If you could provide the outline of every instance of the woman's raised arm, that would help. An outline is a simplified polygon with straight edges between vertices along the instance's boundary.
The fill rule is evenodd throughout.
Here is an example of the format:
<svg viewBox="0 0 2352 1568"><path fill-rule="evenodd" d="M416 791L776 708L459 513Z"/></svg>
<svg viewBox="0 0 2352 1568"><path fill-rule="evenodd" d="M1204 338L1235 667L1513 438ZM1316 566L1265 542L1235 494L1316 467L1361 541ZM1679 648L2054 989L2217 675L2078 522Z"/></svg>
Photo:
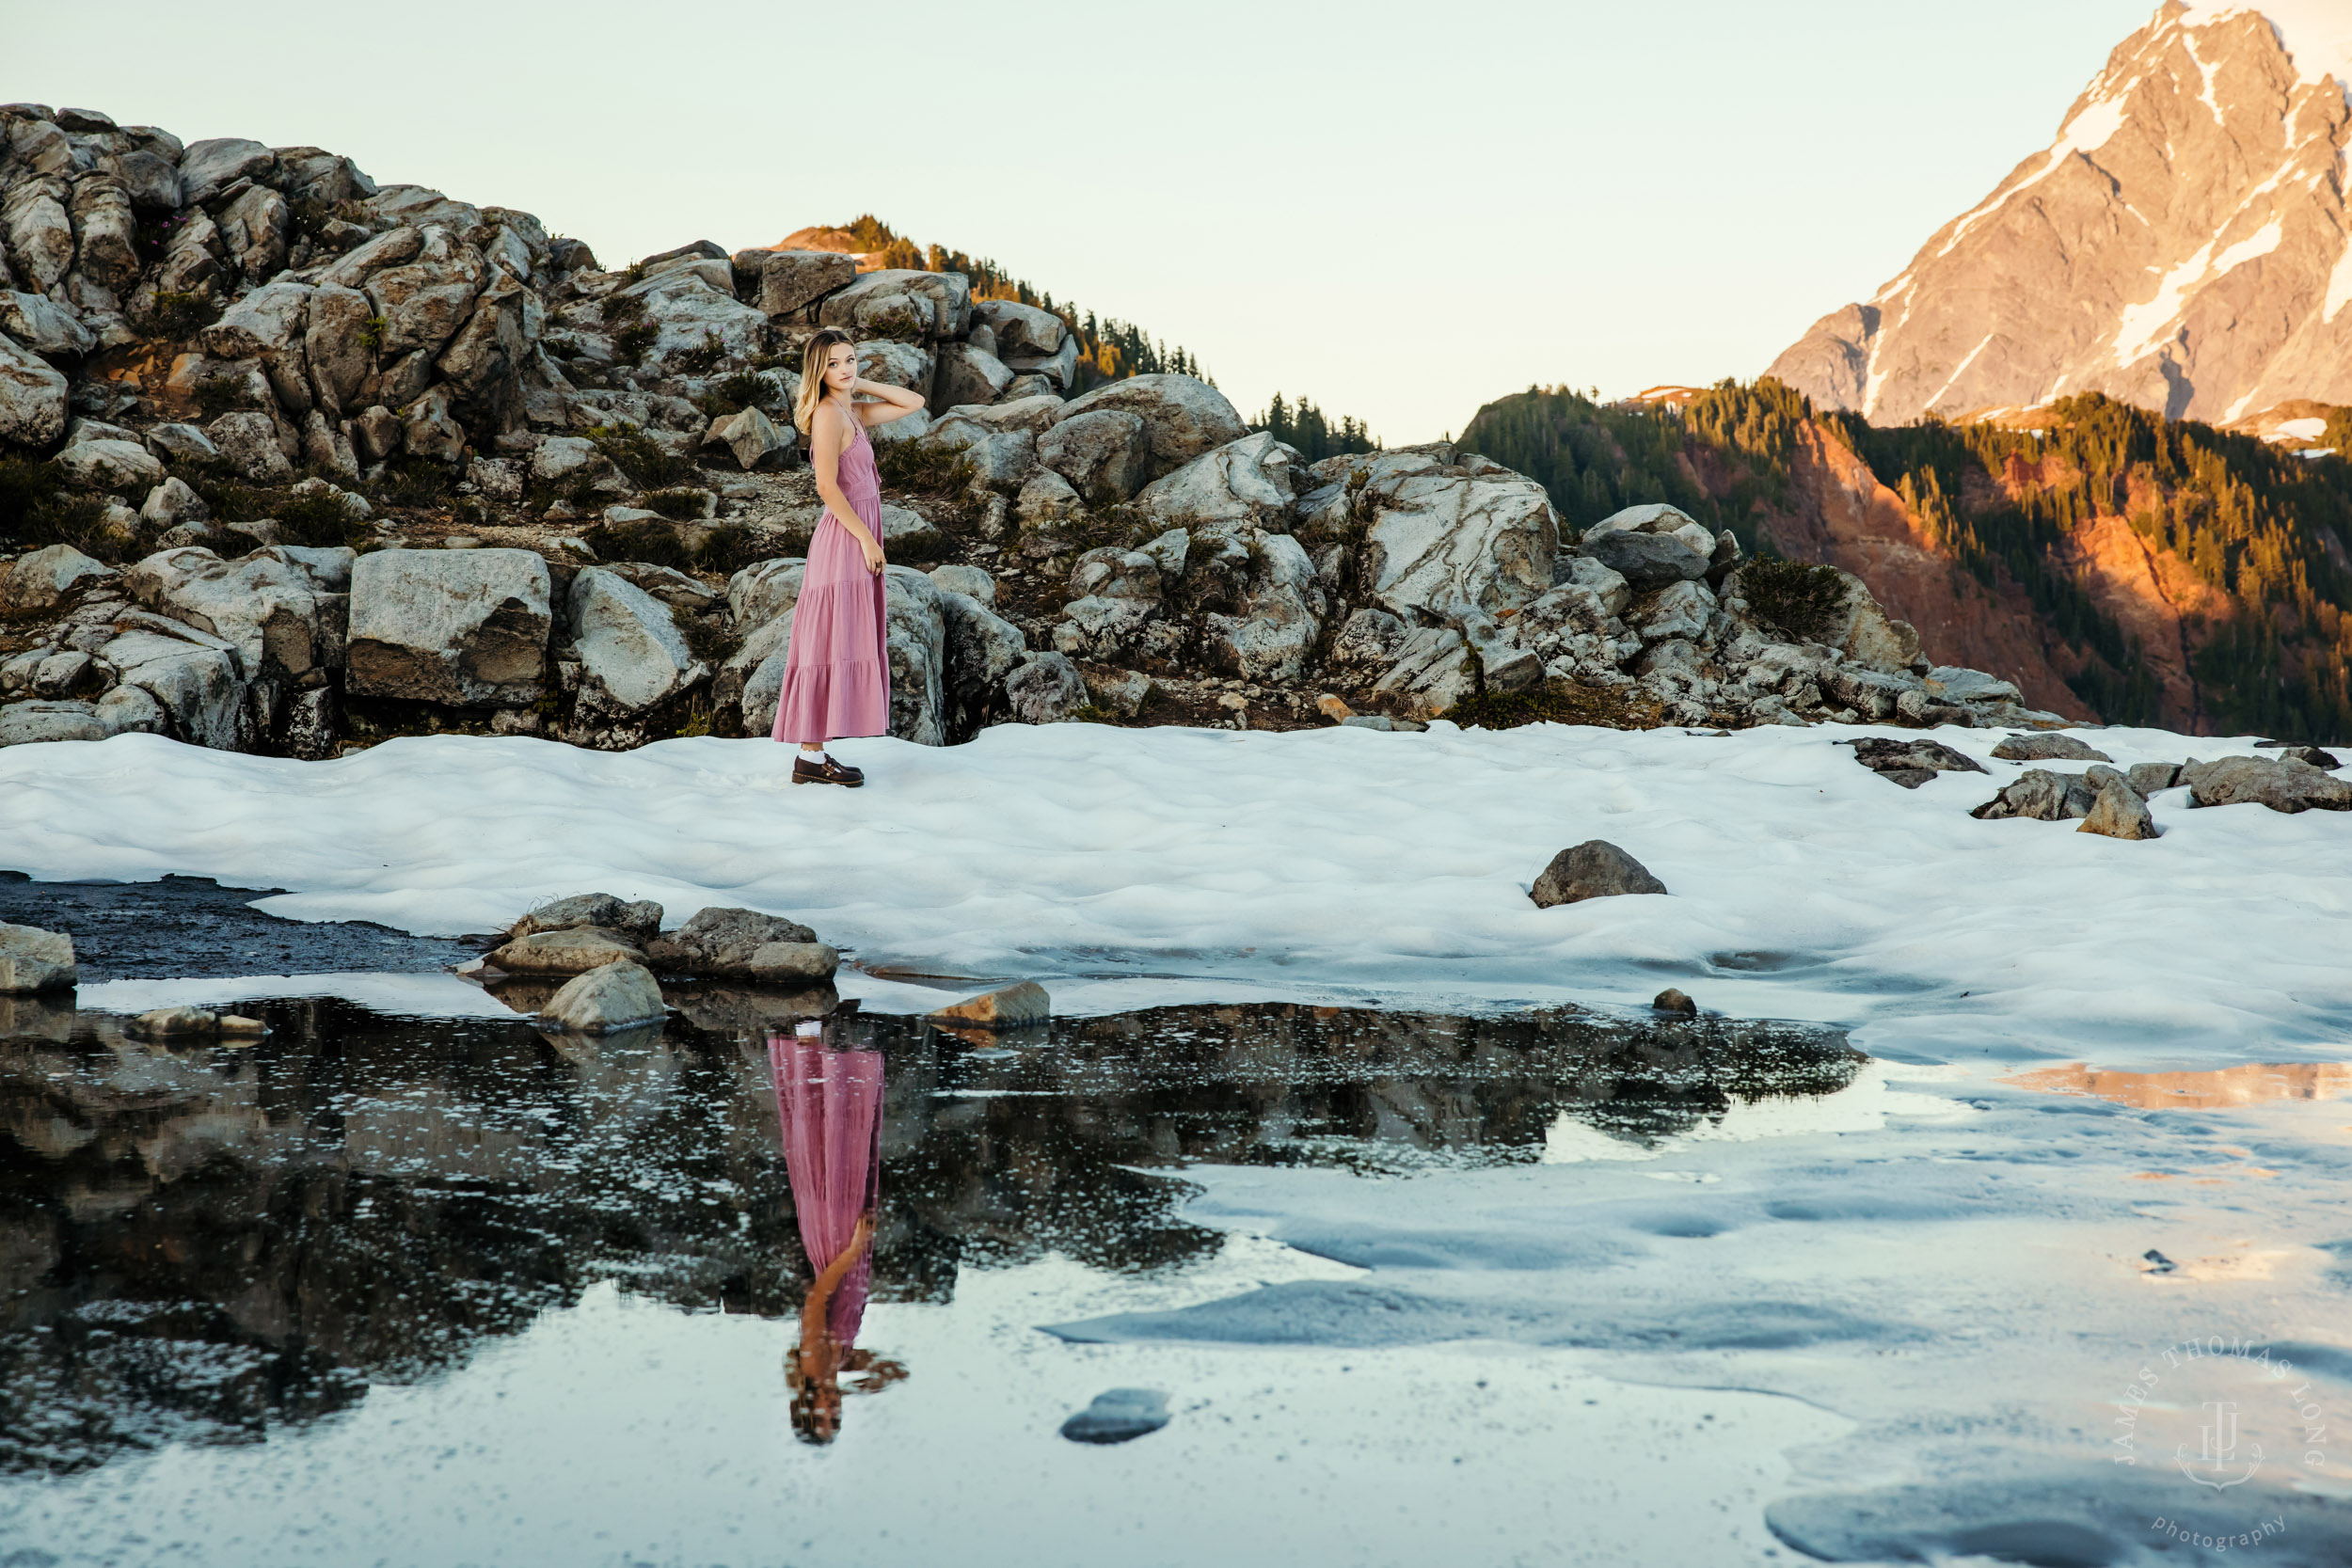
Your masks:
<svg viewBox="0 0 2352 1568"><path fill-rule="evenodd" d="M880 403L863 403L855 404L859 420L867 427L884 424L924 408L925 403L921 395L908 388L860 378L852 386L852 397L866 396L880 399Z"/></svg>

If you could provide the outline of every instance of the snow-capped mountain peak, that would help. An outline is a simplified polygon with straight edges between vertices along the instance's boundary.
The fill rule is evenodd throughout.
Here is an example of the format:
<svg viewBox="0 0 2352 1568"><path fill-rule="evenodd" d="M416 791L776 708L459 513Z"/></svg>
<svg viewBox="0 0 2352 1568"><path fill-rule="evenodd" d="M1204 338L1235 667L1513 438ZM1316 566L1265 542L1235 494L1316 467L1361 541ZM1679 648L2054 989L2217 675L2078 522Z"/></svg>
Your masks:
<svg viewBox="0 0 2352 1568"><path fill-rule="evenodd" d="M2118 49L2065 115L2051 147L2021 162L1986 199L1944 227L1876 297L1828 315L1770 368L1823 405L1858 409L1881 424L2097 389L2176 416L2221 420L2294 397L2352 403L2352 217L2346 216L2347 144L2352 142L2352 10L2340 0L2272 0L2261 8L2169 2Z"/></svg>

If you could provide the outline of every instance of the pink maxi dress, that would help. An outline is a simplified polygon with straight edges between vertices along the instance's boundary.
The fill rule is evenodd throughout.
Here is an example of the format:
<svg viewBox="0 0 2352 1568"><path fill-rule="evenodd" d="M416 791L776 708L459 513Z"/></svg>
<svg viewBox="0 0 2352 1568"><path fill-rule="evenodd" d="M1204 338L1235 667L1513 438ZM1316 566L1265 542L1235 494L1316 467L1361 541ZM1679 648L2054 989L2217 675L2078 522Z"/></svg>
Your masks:
<svg viewBox="0 0 2352 1568"><path fill-rule="evenodd" d="M770 1034L771 1066L788 1179L801 1236L812 1269L819 1274L850 1245L860 1217L876 1214L879 1193L879 1145L883 1092L883 1064L880 1052L829 1049L817 1037ZM854 1345L872 1282L872 1250L870 1244L837 1286L827 1307L827 1330L844 1348Z"/></svg>
<svg viewBox="0 0 2352 1568"><path fill-rule="evenodd" d="M778 742L817 743L839 737L884 735L889 731L889 673L885 638L885 587L882 576L868 571L855 537L828 512L814 532L796 609L772 736ZM878 540L882 537L880 487L871 443L861 424L838 459L837 483L858 516Z"/></svg>

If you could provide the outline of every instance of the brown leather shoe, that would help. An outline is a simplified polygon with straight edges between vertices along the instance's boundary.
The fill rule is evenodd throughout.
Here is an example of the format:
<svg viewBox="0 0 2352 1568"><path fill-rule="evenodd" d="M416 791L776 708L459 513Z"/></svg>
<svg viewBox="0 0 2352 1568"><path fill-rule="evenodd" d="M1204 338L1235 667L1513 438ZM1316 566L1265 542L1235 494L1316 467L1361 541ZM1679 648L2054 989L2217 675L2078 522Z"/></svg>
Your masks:
<svg viewBox="0 0 2352 1568"><path fill-rule="evenodd" d="M861 770L839 763L827 754L814 764L803 754L796 759L790 782L794 784L815 783L858 787L866 781Z"/></svg>

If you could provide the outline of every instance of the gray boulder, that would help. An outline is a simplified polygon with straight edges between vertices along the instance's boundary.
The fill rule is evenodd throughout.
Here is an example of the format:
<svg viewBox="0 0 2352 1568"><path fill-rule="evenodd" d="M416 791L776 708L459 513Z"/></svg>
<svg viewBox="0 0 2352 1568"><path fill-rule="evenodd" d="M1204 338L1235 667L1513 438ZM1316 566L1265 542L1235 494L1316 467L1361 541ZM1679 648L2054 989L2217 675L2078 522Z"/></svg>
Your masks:
<svg viewBox="0 0 2352 1568"><path fill-rule="evenodd" d="M66 377L6 334L0 334L0 442L44 449L56 441L63 432L67 415L68 385Z"/></svg>
<svg viewBox="0 0 2352 1568"><path fill-rule="evenodd" d="M593 927L610 929L643 942L658 936L663 913L660 904L651 901L628 902L611 895L598 893L573 895L550 901L529 911L509 929L509 938L522 938L542 932Z"/></svg>
<svg viewBox="0 0 2352 1568"><path fill-rule="evenodd" d="M2145 800L2122 777L2111 773L2100 784L2094 803L2076 831L2126 840L2149 840L2159 835Z"/></svg>
<svg viewBox="0 0 2352 1568"><path fill-rule="evenodd" d="M995 601L998 587L994 579L985 569L962 563L949 563L933 568L927 574L934 583L944 591L966 595L985 607L992 607Z"/></svg>
<svg viewBox="0 0 2352 1568"><path fill-rule="evenodd" d="M1041 724L1068 721L1087 704L1088 696L1082 674L1071 658L1060 653L1033 654L1006 678L1005 688L1012 719L1020 723Z"/></svg>
<svg viewBox="0 0 2352 1568"><path fill-rule="evenodd" d="M159 529L168 529L186 522L202 523L211 518L210 507L194 489L176 475L151 488L140 509L139 515L144 522Z"/></svg>
<svg viewBox="0 0 2352 1568"><path fill-rule="evenodd" d="M567 611L580 670L580 699L602 716L635 715L660 705L706 677L710 672L692 656L667 606L613 571L593 567L578 572L568 595Z"/></svg>
<svg viewBox="0 0 2352 1568"><path fill-rule="evenodd" d="M1038 437L1038 461L1068 481L1081 497L1105 491L1121 499L1133 495L1143 483L1150 458L1149 436L1143 419L1124 409L1099 408L1064 418Z"/></svg>
<svg viewBox="0 0 2352 1568"><path fill-rule="evenodd" d="M834 948L820 942L776 942L763 944L754 951L749 960L747 976L755 985L801 988L830 980L837 971L840 957Z"/></svg>
<svg viewBox="0 0 2352 1568"><path fill-rule="evenodd" d="M65 544L46 546L20 557L0 575L0 616L24 616L53 610L85 587L116 576L113 569Z"/></svg>
<svg viewBox="0 0 2352 1568"><path fill-rule="evenodd" d="M606 963L580 974L557 990L541 1010L538 1018L543 1026L581 1033L603 1033L654 1022L666 1017L666 1008L655 974L637 962L622 960Z"/></svg>
<svg viewBox="0 0 2352 1568"><path fill-rule="evenodd" d="M293 466L279 444L277 425L268 415L247 409L219 415L205 430L208 436L222 456L246 479L259 484L275 485L292 479Z"/></svg>
<svg viewBox="0 0 2352 1568"><path fill-rule="evenodd" d="M642 963L647 956L635 939L620 931L586 926L538 931L511 939L486 956L488 963L512 974L579 974L603 965L625 962Z"/></svg>
<svg viewBox="0 0 2352 1568"><path fill-rule="evenodd" d="M1406 638L1372 690L1373 699L1401 706L1406 717L1422 720L1438 717L1476 691L1478 670L1475 655L1461 631L1452 626L1420 627Z"/></svg>
<svg viewBox="0 0 2352 1568"><path fill-rule="evenodd" d="M995 402L1012 382L1014 372L992 353L969 343L944 343L938 355L931 398L932 406L942 410L960 404L987 404Z"/></svg>
<svg viewBox="0 0 2352 1568"><path fill-rule="evenodd" d="M2192 760L2181 769L2180 782L2190 786L2193 808L2256 802L2281 813L2294 814L2308 810L2352 810L2352 784L2298 758L2231 757L2208 763Z"/></svg>
<svg viewBox="0 0 2352 1568"><path fill-rule="evenodd" d="M1156 479L1216 447L1245 436L1247 428L1223 393L1192 376L1159 372L1111 382L1064 404L1057 422L1104 409L1127 411L1143 419L1149 446L1148 478Z"/></svg>
<svg viewBox="0 0 2352 1568"><path fill-rule="evenodd" d="M1618 573L1636 590L1653 590L1676 581L1701 579L1707 576L1717 546L1714 536L1686 514L1665 503L1649 503L1623 510L1593 525L1580 539L1576 552Z"/></svg>
<svg viewBox="0 0 2352 1568"><path fill-rule="evenodd" d="M98 705L102 722L119 722L124 728L158 728L189 744L223 751L243 751L251 739L252 716L246 701L247 682L237 652L226 641L156 616L146 616L145 623L102 644L96 656L119 672L122 684ZM158 715L121 689L125 686L145 691L166 723L156 724ZM109 704L117 717L108 719Z"/></svg>
<svg viewBox="0 0 2352 1568"><path fill-rule="evenodd" d="M196 426L179 422L167 422L152 426L144 436L151 451L166 462L204 463L217 458L221 455L210 439Z"/></svg>
<svg viewBox="0 0 2352 1568"><path fill-rule="evenodd" d="M774 251L768 254L760 270L759 309L770 318L785 317L857 280L855 260L842 253L817 251Z"/></svg>
<svg viewBox="0 0 2352 1568"><path fill-rule="evenodd" d="M97 340L69 308L40 294L8 292L5 279L0 279L0 330L24 347L44 356L83 356L97 348Z"/></svg>
<svg viewBox="0 0 2352 1568"><path fill-rule="evenodd" d="M124 576L125 586L138 602L218 638L236 650L243 673L249 677L263 674L296 680L343 663L340 605L322 590L316 571L281 546L269 546L228 562L201 546L157 552L134 565Z"/></svg>
<svg viewBox="0 0 2352 1568"><path fill-rule="evenodd" d="M1551 589L1559 520L1540 484L1480 457L1441 444L1367 454L1351 460L1365 479L1356 505L1371 511L1359 555L1359 577L1379 605L1409 620L1419 611L1443 617L1470 608L1492 612L1527 604Z"/></svg>
<svg viewBox="0 0 2352 1568"><path fill-rule="evenodd" d="M1385 667L1392 662L1411 633L1406 623L1385 610L1367 607L1355 611L1342 626L1334 641L1330 657L1335 665L1359 667Z"/></svg>
<svg viewBox="0 0 2352 1568"><path fill-rule="evenodd" d="M1980 819L1994 820L2020 817L2044 821L2073 820L2086 817L2097 802L2100 785L2082 774L2061 774L2043 769L2029 769L1997 793L1994 799L1976 808L1970 815Z"/></svg>
<svg viewBox="0 0 2352 1568"><path fill-rule="evenodd" d="M822 299L816 312L818 325L858 329L864 335L901 338L951 339L963 337L969 329L972 304L968 278L961 273L934 273L911 269L882 269L860 275L855 281Z"/></svg>
<svg viewBox="0 0 2352 1568"><path fill-rule="evenodd" d="M1546 908L1599 897L1631 895L1665 895L1669 890L1627 851L1605 841L1588 841L1557 853L1536 880L1530 895L1537 907Z"/></svg>
<svg viewBox="0 0 2352 1568"><path fill-rule="evenodd" d="M21 995L72 988L77 984L78 972L71 936L28 926L0 923L0 995Z"/></svg>
<svg viewBox="0 0 2352 1568"><path fill-rule="evenodd" d="M0 706L0 747L64 741L93 741L106 738L110 732L92 705L82 701L35 698Z"/></svg>
<svg viewBox="0 0 2352 1568"><path fill-rule="evenodd" d="M994 339L996 356L1016 371L1029 371L1059 355L1068 334L1066 324L1057 314L1011 300L975 300L971 306L974 322L989 326Z"/></svg>
<svg viewBox="0 0 2352 1568"><path fill-rule="evenodd" d="M2010 761L2077 761L2111 763L2114 759L2062 731L2009 735L1995 746L1992 754L1998 759Z"/></svg>
<svg viewBox="0 0 2352 1568"><path fill-rule="evenodd" d="M1151 1433L1168 1424L1170 1417L1166 1395L1153 1389L1116 1388L1096 1396L1088 1408L1068 1418L1058 1431L1068 1440L1093 1445L1118 1444Z"/></svg>
<svg viewBox="0 0 2352 1568"><path fill-rule="evenodd" d="M714 420L701 442L705 448L723 447L731 453L739 467L748 472L764 467L788 466L797 451L797 441L786 436L758 407L747 407L735 414Z"/></svg>
<svg viewBox="0 0 2352 1568"><path fill-rule="evenodd" d="M2126 779L2133 791L2144 800L2162 790L2173 787L2180 782L2181 765L2166 763L2135 764L2126 770Z"/></svg>
<svg viewBox="0 0 2352 1568"><path fill-rule="evenodd" d="M1214 449L1146 486L1136 498L1137 508L1158 528L1197 530L1206 527L1286 529L1304 465L1299 453L1266 432L1258 432Z"/></svg>
<svg viewBox="0 0 2352 1568"><path fill-rule="evenodd" d="M1871 736L1854 743L1855 761L1905 788L1916 788L1942 771L1987 771L1979 763L1950 748L1933 740L1919 739L1900 740Z"/></svg>
<svg viewBox="0 0 2352 1568"><path fill-rule="evenodd" d="M498 548L465 550L383 550L360 557L352 575L348 688L358 694L418 699L465 706L527 706L539 700L550 624L550 576L545 560L532 551Z"/></svg>
<svg viewBox="0 0 2352 1568"><path fill-rule="evenodd" d="M771 944L815 944L816 935L810 928L790 920L744 909L712 907L700 911L678 927L647 943L646 958L660 972L710 978L752 979L754 958Z"/></svg>

